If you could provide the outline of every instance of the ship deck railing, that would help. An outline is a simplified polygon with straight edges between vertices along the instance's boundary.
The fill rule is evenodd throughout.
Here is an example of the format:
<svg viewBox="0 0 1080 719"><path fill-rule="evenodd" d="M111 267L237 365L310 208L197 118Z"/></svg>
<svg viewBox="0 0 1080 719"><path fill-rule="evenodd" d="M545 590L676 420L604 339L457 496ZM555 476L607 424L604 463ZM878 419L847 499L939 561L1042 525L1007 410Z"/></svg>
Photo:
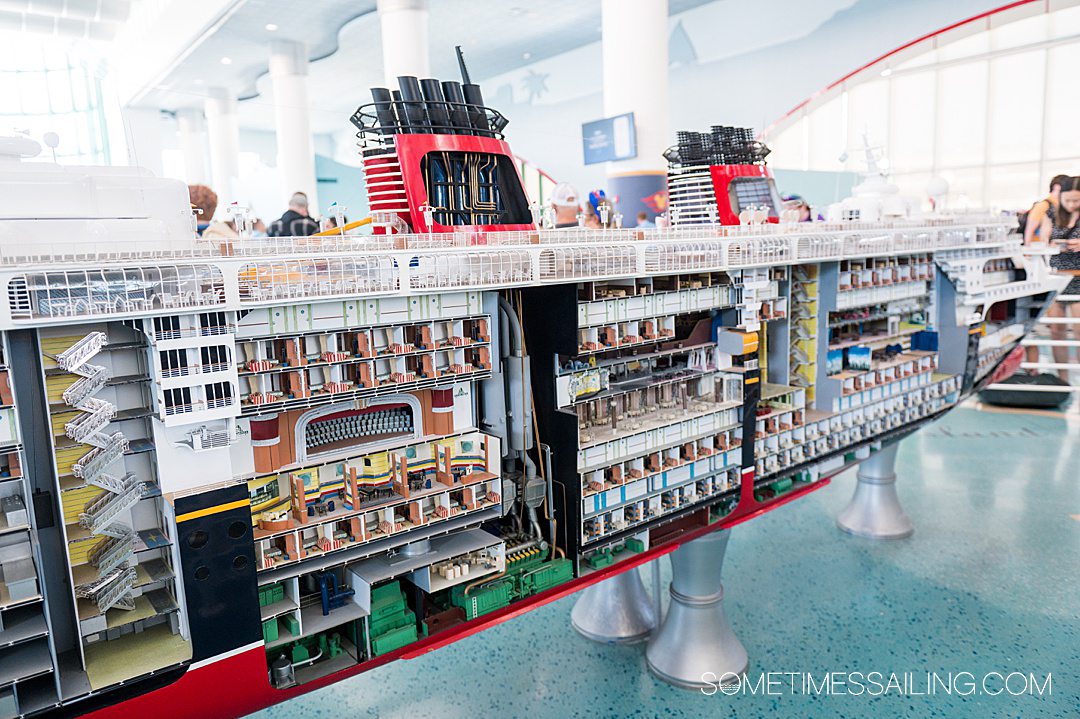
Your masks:
<svg viewBox="0 0 1080 719"><path fill-rule="evenodd" d="M291 238L237 239L212 247L193 245L190 264L180 263L186 249L169 254L169 263L157 263L168 254L158 250L142 255L133 249L98 257L88 268L72 255L35 255L34 268L5 273L2 266L22 257L16 245L0 245L0 275L6 274L9 306L13 320L44 319L67 321L88 316L133 316L233 308L314 298L339 298L486 289L691 272L727 271L750 267L838 260L847 258L994 247L1020 253L1020 238L1010 234L1008 219L986 214L965 218L910 220L886 223L800 224L741 226L700 225L654 230L622 229L597 230L573 229L483 233L461 232L362 236L342 235Z"/></svg>
<svg viewBox="0 0 1080 719"><path fill-rule="evenodd" d="M790 238L797 235L811 239L830 235L848 236L879 232L883 235L908 234L913 231L957 233L1005 230L1015 223L1011 219L985 213L898 220L885 222L801 223L742 225L697 224L646 230L636 228L606 229L569 228L496 232L459 231L434 233L361 235L344 233L324 236L261 238L248 237L215 241L196 239L190 246L171 248L105 239L99 242L75 241L55 241L51 243L9 241L0 245L0 266L37 267L52 265L84 266L109 264L140 263L151 266L168 261L249 257L323 255L394 250L566 244L603 244L633 242L675 242L743 239Z"/></svg>

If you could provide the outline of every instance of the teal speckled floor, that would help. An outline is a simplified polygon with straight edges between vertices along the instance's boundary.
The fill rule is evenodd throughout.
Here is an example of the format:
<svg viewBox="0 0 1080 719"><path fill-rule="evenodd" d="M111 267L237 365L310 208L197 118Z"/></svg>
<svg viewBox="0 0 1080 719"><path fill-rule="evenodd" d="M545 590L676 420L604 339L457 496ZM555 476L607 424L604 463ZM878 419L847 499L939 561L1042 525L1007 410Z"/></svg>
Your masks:
<svg viewBox="0 0 1080 719"><path fill-rule="evenodd" d="M499 717L801 717L1080 717L1080 425L1053 417L982 412L965 407L907 440L899 453L900 496L917 527L914 537L896 542L874 542L844 535L834 526L834 517L851 495L855 475L849 471L825 489L733 530L725 571L726 609L751 658L750 679L762 672L911 672L969 672L980 680L987 672L1052 674L1050 696L968 695L819 695L785 692L772 696L709 696L670 687L653 678L643 666L643 647L607 648L583 640L569 628L572 596L415 660L400 661L251 716L267 719L383 717ZM662 559L665 588L671 573Z"/></svg>

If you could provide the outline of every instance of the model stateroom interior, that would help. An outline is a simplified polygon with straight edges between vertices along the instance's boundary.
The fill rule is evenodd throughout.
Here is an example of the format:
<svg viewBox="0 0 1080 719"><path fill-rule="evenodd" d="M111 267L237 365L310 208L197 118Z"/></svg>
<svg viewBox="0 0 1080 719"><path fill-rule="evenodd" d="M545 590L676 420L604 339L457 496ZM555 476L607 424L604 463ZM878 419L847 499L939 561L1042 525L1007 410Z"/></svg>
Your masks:
<svg viewBox="0 0 1080 719"><path fill-rule="evenodd" d="M670 153L670 226L657 230L550 229L524 191L497 112L485 107L477 85L405 78L355 113L374 216L372 232L270 241L251 238L241 211L238 240L196 239L184 186L135 171L12 161L0 166L0 189L14 201L0 210L3 350L0 380L0 717L47 711L133 717L152 711L242 714L402 656L414 655L647 561L666 549L795 499L949 409L987 379L1060 287L1042 255L1026 254L1004 219L990 215L894 216L865 193L834 223L794 224L781 210L762 146L737 127L681 133ZM16 159L35 154L26 140L10 140L2 150Z"/></svg>

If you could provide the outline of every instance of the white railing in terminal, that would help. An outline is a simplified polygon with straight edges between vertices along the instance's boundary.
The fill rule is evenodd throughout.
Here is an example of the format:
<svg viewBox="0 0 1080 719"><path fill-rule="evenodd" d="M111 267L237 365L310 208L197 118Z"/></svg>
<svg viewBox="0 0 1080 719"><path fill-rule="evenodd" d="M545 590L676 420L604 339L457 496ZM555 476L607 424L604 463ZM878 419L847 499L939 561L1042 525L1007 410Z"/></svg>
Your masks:
<svg viewBox="0 0 1080 719"><path fill-rule="evenodd" d="M1049 339L1036 335L1030 335L1019 343L1024 347L1033 347L1042 348L1067 348L1080 354L1080 317L1067 316L1063 317L1053 317L1043 316L1038 323L1047 328L1064 325L1073 327L1073 339ZM1058 374L1062 371L1071 379L1080 376L1080 360L1071 358L1064 362L1060 362L1055 359L1045 362L1041 356L1036 362L1023 361L1020 365L1021 370L1031 370ZM986 388L1019 392L1043 393L1080 392L1080 383L1070 382L1070 386L996 383L990 385ZM1080 306L1080 295L1058 295L1054 300L1069 306ZM1075 397L1069 409L1073 412L1080 412L1080 402Z"/></svg>

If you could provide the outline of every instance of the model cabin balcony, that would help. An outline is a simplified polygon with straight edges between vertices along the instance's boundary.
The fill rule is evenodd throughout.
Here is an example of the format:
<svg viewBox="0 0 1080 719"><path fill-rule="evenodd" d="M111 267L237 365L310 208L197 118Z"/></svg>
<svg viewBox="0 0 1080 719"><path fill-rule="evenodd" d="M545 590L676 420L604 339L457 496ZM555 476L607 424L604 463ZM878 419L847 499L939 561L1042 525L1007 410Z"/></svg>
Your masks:
<svg viewBox="0 0 1080 719"><path fill-rule="evenodd" d="M174 348L191 346L187 341L193 338L215 337L235 334L236 329L232 313L220 312L204 312L197 314L180 314L153 318L145 321L144 330L153 343Z"/></svg>
<svg viewBox="0 0 1080 719"><path fill-rule="evenodd" d="M459 377L485 374L491 370L489 318L485 315L457 319L359 328L330 332L248 340L237 342L238 369L243 407L252 408L281 403L303 404L328 396L383 393L390 388L421 388L454 382Z"/></svg>
<svg viewBox="0 0 1080 719"><path fill-rule="evenodd" d="M647 522L666 513L699 501L729 493L734 496L739 486L741 467L741 426L656 450L645 455L582 474L582 542L589 542Z"/></svg>
<svg viewBox="0 0 1080 719"><path fill-rule="evenodd" d="M912 255L908 256L843 260L840 264L839 288L841 292L857 289L875 288L920 281L927 281L932 279L934 273L932 260L929 255Z"/></svg>
<svg viewBox="0 0 1080 719"><path fill-rule="evenodd" d="M735 499L740 487L740 469L738 465L723 466L722 461L712 457L704 457L689 465L631 482L585 498L583 504L581 543L590 544L642 525L696 503L725 496Z"/></svg>
<svg viewBox="0 0 1080 719"><path fill-rule="evenodd" d="M284 472L250 481L257 553L262 570L397 535L501 504L500 453L498 439L473 431L297 470ZM409 434L404 413L389 413L378 420L383 434L372 441Z"/></svg>

